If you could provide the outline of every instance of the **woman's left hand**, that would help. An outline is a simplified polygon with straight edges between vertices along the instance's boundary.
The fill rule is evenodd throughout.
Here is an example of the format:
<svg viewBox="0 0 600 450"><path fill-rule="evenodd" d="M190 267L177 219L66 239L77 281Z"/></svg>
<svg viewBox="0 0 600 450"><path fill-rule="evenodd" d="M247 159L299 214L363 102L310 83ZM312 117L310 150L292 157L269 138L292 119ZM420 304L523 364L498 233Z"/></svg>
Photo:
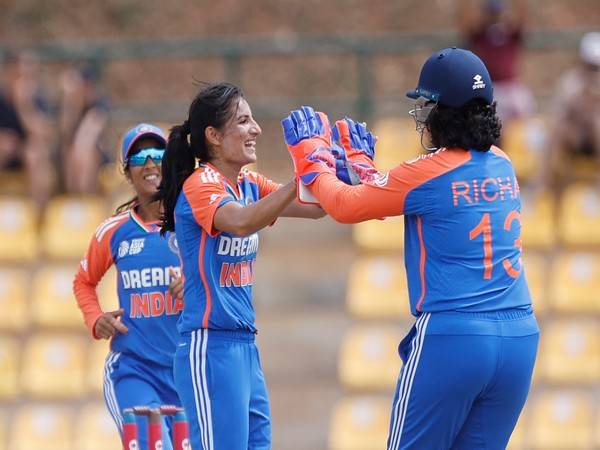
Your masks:
<svg viewBox="0 0 600 450"><path fill-rule="evenodd" d="M170 266L169 271L171 278L171 282L168 290L173 298L183 298L183 282L181 276L177 274L177 272Z"/></svg>

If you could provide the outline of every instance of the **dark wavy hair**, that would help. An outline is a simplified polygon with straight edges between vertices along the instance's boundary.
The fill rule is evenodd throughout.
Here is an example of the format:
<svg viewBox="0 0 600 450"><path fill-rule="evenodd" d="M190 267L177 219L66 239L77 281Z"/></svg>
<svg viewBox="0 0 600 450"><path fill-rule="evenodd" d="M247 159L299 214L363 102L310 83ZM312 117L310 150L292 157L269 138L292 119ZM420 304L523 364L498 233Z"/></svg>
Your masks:
<svg viewBox="0 0 600 450"><path fill-rule="evenodd" d="M457 148L472 149L485 152L498 143L502 125L496 111L496 102L488 105L484 100L476 98L468 102L459 108L455 108L439 104L433 109L427 119L426 124L433 146L437 148Z"/></svg>
<svg viewBox="0 0 600 450"><path fill-rule="evenodd" d="M177 200L185 181L194 172L197 162L209 162L211 158L210 149L205 140L205 129L210 126L220 129L225 125L235 112L239 100L245 96L239 87L229 83L221 82L207 84L195 97L190 106L187 120L182 124L171 128L162 164L162 178L156 198L162 202L163 210L161 234L175 230L174 211Z"/></svg>

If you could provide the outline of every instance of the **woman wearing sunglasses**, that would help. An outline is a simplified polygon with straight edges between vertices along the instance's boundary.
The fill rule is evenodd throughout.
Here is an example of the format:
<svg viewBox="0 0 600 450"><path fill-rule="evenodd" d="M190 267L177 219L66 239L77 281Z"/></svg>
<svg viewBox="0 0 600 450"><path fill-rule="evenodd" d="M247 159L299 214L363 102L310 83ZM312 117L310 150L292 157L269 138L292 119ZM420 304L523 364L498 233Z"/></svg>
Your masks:
<svg viewBox="0 0 600 450"><path fill-rule="evenodd" d="M177 336L176 323L183 308L182 285L179 275L179 259L175 235L168 232L164 238L159 234L160 204L153 199L161 179L161 163L167 141L161 129L151 124L139 124L125 133L121 149L124 174L136 193L133 199L118 208L115 214L98 227L74 280L74 293L86 324L95 339L111 339L111 349L106 360L104 375L104 395L107 407L121 434L123 430L122 409L140 405L155 407L166 404L180 405L173 379L173 358ZM95 287L113 263L117 269L118 310L106 312L101 309ZM169 424L165 422L163 426L163 449L170 449ZM140 449L148 449L145 433L140 433ZM145 418L138 417L139 430L146 430Z"/></svg>

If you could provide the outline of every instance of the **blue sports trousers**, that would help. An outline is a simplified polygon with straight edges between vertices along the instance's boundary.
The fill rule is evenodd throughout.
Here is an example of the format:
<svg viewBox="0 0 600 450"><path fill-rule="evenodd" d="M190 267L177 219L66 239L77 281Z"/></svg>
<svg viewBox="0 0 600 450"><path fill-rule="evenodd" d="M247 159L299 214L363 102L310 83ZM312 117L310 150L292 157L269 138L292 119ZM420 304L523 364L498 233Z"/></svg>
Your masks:
<svg viewBox="0 0 600 450"><path fill-rule="evenodd" d="M408 334L399 345L399 352L403 362L393 401L387 450L500 450L506 447L528 394L537 351L539 329L532 310L507 310L488 313L467 313L457 312L421 314Z"/></svg>
<svg viewBox="0 0 600 450"><path fill-rule="evenodd" d="M271 446L271 428L269 403L265 380L259 357L254 334L250 332L206 329L199 329L182 335L176 351L174 365L175 383L187 414L190 430L190 440L193 450L269 450Z"/></svg>

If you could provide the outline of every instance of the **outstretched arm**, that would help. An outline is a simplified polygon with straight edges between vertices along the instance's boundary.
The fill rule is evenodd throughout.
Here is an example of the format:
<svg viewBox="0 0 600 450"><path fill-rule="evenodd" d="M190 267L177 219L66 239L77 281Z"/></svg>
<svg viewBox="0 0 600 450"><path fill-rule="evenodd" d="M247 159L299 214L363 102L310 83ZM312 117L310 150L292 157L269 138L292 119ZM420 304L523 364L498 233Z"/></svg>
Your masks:
<svg viewBox="0 0 600 450"><path fill-rule="evenodd" d="M302 204L296 199L287 206L283 211L280 216L282 217L301 218L318 219L323 217L327 214L320 206L311 204Z"/></svg>
<svg viewBox="0 0 600 450"><path fill-rule="evenodd" d="M338 180L333 174L321 174L309 188L314 196L318 199L325 212L338 222L345 223L356 223L368 220L400 215L404 214L404 199L405 195L388 187L368 184L349 186Z"/></svg>
<svg viewBox="0 0 600 450"><path fill-rule="evenodd" d="M362 221L406 214L425 214L434 210L432 185L429 181L465 163L470 160L470 152L462 149L443 149L408 162L402 163L386 174L380 174L371 181L360 185L350 186L341 181L329 171L325 163L312 159L314 153L328 143L324 124L328 123L327 117L319 112L319 120L311 107L303 107L294 111L282 121L285 139L294 162L297 177L317 200L326 212L336 220L345 223L357 223Z"/></svg>
<svg viewBox="0 0 600 450"><path fill-rule="evenodd" d="M236 202L229 202L221 206L215 213L213 225L216 230L232 233L242 237L253 233L273 223L283 212L288 205L294 200L296 193L296 182L290 182L279 189L256 202L249 205L243 206Z"/></svg>

